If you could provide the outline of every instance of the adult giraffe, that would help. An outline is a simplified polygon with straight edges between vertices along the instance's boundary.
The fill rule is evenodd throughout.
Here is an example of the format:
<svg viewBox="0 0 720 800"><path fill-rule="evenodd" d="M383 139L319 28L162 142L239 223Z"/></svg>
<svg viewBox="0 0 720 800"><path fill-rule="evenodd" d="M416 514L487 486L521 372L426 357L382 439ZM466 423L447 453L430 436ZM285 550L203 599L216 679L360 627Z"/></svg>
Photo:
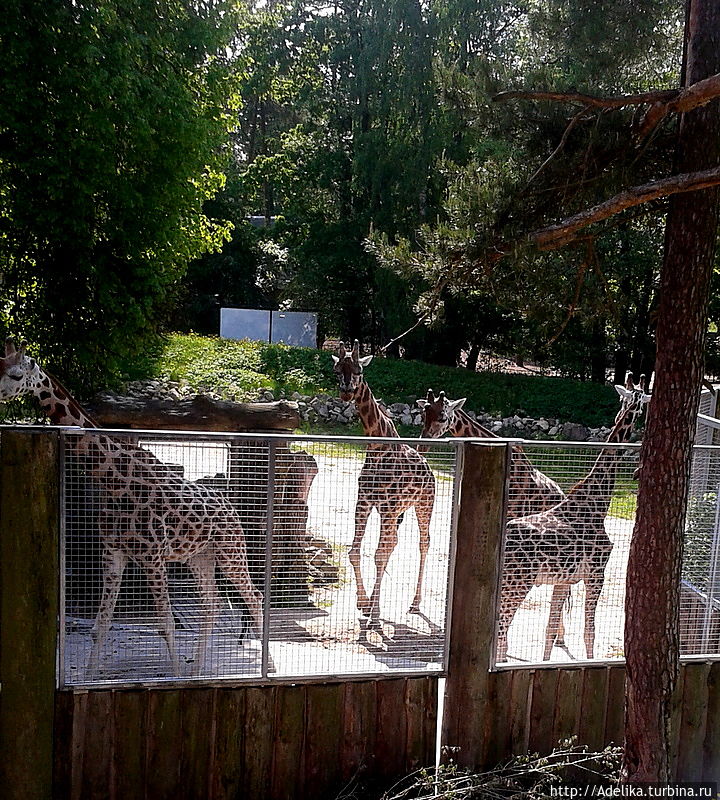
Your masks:
<svg viewBox="0 0 720 800"><path fill-rule="evenodd" d="M603 448L589 473L572 488L562 502L545 511L509 521L506 529L505 552L498 624L498 660L505 660L507 649L507 632L516 611L534 585L547 584L567 586L583 581L585 585L585 624L584 637L587 658L594 658L595 612L604 581L604 573L613 545L604 527L615 484L619 461L622 456L622 448ZM623 401L606 443L620 443L628 441L636 420L651 398L645 391L645 376L641 376L638 386L633 384L632 373L628 373L625 385L615 387ZM551 610L549 629L557 623L560 607Z"/></svg>
<svg viewBox="0 0 720 800"><path fill-rule="evenodd" d="M187 564L199 586L203 616L194 658L194 669L198 673L204 666L208 640L214 626L218 602L215 569L217 565L240 593L260 634L263 623L262 596L255 588L249 574L244 536L239 517L228 499L220 492L187 480L172 472L149 451L120 436L99 434L69 436L70 445L102 489L99 516L102 550L102 593L93 631L93 645L88 665L89 674L97 672L104 643L108 634L124 571L130 560L144 571L159 617L161 629L175 673L180 675L168 589L167 564L172 561ZM5 346L5 357L0 359L0 402L26 395L34 395L53 424L94 429L100 428L61 384L25 353L25 341L17 348L9 338Z"/></svg>
<svg viewBox="0 0 720 800"><path fill-rule="evenodd" d="M414 506L419 529L420 562L415 594L410 609L410 613L419 613L422 596L422 585L426 559L430 541L430 523L435 497L435 478L425 458L406 444L369 442L359 478L357 502L355 512L355 533L349 556L356 577L358 609L369 617L370 624L379 624L381 583L390 557L398 542L398 528L401 515ZM373 360L371 355L360 357L359 343L356 339L350 353L341 342L337 355L332 356L341 399L354 402L366 436L400 438L393 423L380 407L364 378L363 370ZM375 554L376 576L372 593L368 596L362 577L360 552L369 516L374 507L380 515L380 537Z"/></svg>
<svg viewBox="0 0 720 800"><path fill-rule="evenodd" d="M551 508L565 499L565 494L557 483L537 469L529 460L520 445L513 445L508 477L509 487L506 514L508 520L514 519ZM416 401L423 413L423 427L420 438L438 438L449 432L454 437L496 439L501 438L469 416L463 409L465 398L450 401L442 390L437 397L429 388L426 398ZM553 588L550 618L546 631L543 660L548 660L554 646L565 647L564 627L562 620L562 608L570 593L570 585L556 584Z"/></svg>

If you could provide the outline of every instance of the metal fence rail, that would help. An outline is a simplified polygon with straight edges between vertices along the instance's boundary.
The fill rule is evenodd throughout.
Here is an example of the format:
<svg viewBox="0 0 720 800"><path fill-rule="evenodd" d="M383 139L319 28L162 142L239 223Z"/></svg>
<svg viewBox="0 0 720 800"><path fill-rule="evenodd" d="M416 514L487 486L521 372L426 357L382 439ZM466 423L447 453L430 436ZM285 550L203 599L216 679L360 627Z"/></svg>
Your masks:
<svg viewBox="0 0 720 800"><path fill-rule="evenodd" d="M525 442L513 448L509 473L507 520L499 596L496 664L506 666L526 666L530 663L623 659L624 602L627 561L637 499L637 484L635 477L640 445L589 443ZM687 514L680 610L681 655L720 655L720 476L720 447L695 446Z"/></svg>
<svg viewBox="0 0 720 800"><path fill-rule="evenodd" d="M447 594L449 577L457 442L430 442L422 456L401 441L324 437L146 433L85 430L63 432L61 481L63 500L62 541L63 585L60 666L60 685L120 685L196 679L264 679L320 676L436 673L445 667ZM377 508L369 514L355 566L375 608L362 606L351 556L358 496L385 508L404 507L398 523L382 525ZM418 606L416 596L425 510L430 529ZM379 596L373 592L378 565L384 572Z"/></svg>

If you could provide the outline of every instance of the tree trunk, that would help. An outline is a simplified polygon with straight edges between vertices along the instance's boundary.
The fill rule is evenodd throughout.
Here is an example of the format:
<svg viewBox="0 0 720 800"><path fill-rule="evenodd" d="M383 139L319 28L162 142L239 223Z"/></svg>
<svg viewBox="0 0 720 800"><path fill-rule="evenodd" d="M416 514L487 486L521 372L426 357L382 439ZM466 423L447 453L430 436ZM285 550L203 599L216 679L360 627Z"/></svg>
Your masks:
<svg viewBox="0 0 720 800"><path fill-rule="evenodd" d="M672 197L666 224L665 249L661 275L657 333L656 380L642 449L638 509L628 564L625 637L627 669L623 781L644 783L668 780L670 702L678 674L678 613L685 504L703 361L703 348L707 325L707 305L717 230L718 189L714 188ZM713 0L688 0L684 86L720 71L720 4ZM720 162L720 110L717 100L706 106L687 113L681 121L676 152L677 172L716 167Z"/></svg>

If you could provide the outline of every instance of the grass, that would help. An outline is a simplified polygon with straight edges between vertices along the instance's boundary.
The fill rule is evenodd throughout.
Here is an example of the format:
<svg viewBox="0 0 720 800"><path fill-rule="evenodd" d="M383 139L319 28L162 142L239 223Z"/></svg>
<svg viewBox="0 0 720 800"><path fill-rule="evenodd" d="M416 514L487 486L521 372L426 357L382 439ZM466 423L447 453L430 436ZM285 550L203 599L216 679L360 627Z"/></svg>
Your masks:
<svg viewBox="0 0 720 800"><path fill-rule="evenodd" d="M514 415L549 418L575 422L594 427L610 424L617 410L617 399L612 387L554 377L510 375L494 373L474 373L460 368L444 367L413 361L376 358L367 368L366 377L376 395L387 403L410 402L425 395L428 389L443 390L452 398L467 397L466 408L498 417L506 417ZM142 378L158 377L184 382L197 391L213 391L228 399L255 400L263 389L288 396L296 391L304 395L337 393L330 352L245 341L233 341L195 335L174 334L168 337L165 347L142 364L142 373L135 372L133 377Z"/></svg>

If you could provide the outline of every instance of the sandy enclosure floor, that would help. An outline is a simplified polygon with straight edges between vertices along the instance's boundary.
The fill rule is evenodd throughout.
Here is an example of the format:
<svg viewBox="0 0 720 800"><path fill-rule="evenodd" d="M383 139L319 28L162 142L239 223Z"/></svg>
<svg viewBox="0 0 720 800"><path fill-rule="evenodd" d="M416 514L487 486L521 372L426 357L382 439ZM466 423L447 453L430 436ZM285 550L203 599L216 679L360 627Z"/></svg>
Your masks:
<svg viewBox="0 0 720 800"><path fill-rule="evenodd" d="M381 587L380 628L368 628L367 621L357 610L355 577L347 555L354 533L354 513L363 453L323 442L302 442L295 445L315 457L319 470L309 494L308 533L328 545L338 570L339 581L312 589L309 603L300 608L278 608L271 611L268 653L273 676L293 677L436 671L443 668L454 483L454 450L447 448L427 455L436 477L436 495L431 524L431 540L422 587L421 613L409 613L419 571L419 536L414 510L406 513L400 526L398 543L389 561ZM199 623L196 608L185 608L184 624L176 628L181 674L174 676L157 624L151 619L114 620L98 674L91 677L85 667L91 649L91 620L67 618L64 651L65 683L151 681L184 677L250 678L260 675L262 652L259 640L248 637L246 620L225 603L213 632L205 665L200 670L192 663ZM614 544L597 613L595 658L621 657L625 574L632 522L608 516L605 527ZM509 663L541 662L552 587L534 587L518 611L509 632ZM188 457L187 450L171 445L153 446L153 450L167 463L182 463L190 480L226 470L222 448L197 449ZM567 649L554 648L552 661L584 659L584 586L573 586L571 607L564 613ZM369 592L375 584L375 552L379 536L379 516L373 510L362 545L362 575Z"/></svg>

